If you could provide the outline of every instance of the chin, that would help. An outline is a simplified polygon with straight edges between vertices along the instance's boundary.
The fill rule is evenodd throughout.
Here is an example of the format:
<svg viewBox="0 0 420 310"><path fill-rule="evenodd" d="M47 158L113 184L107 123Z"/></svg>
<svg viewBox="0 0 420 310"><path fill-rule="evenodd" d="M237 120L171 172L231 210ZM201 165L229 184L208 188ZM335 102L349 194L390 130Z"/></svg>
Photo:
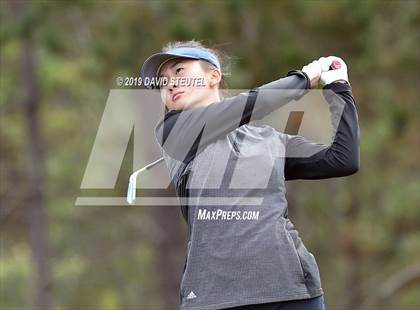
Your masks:
<svg viewBox="0 0 420 310"><path fill-rule="evenodd" d="M173 103L169 105L170 109L181 110L179 109L184 109L187 105L185 103L179 102L175 102L177 103Z"/></svg>
<svg viewBox="0 0 420 310"><path fill-rule="evenodd" d="M174 105L176 108L177 109L186 109L191 107L195 105L193 102L183 101L179 100L181 101L177 101Z"/></svg>

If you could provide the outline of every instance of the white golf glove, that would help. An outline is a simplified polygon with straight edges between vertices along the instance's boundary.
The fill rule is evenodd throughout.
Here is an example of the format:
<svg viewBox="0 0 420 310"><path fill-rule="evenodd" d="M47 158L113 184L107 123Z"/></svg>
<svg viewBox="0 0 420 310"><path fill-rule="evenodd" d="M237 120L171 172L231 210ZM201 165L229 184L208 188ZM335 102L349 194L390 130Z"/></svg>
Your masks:
<svg viewBox="0 0 420 310"><path fill-rule="evenodd" d="M330 56L328 57L322 57L318 60L321 66L322 70L320 81L321 85L324 86L338 80L344 80L348 83L347 65L345 63L341 58L334 56Z"/></svg>
<svg viewBox="0 0 420 310"><path fill-rule="evenodd" d="M305 72L310 80L311 84L311 88L318 84L319 79L321 75L322 71L321 63L317 60L315 60L310 63L302 68L302 71Z"/></svg>

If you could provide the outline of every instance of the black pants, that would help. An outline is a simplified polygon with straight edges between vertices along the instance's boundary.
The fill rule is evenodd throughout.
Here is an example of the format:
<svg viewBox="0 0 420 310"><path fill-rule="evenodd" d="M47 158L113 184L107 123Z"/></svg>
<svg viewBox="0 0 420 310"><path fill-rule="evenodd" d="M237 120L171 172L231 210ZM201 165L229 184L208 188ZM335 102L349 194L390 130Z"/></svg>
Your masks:
<svg viewBox="0 0 420 310"><path fill-rule="evenodd" d="M278 302L259 304L255 304L235 307L224 309L227 310L325 310L323 295L308 299L295 300L289 301Z"/></svg>

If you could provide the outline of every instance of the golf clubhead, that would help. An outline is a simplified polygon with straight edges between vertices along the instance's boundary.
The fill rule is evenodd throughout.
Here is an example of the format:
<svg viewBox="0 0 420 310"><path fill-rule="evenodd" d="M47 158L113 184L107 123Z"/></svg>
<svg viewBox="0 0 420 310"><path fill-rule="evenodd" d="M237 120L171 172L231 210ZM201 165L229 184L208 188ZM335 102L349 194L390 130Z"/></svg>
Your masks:
<svg viewBox="0 0 420 310"><path fill-rule="evenodd" d="M163 156L157 160L151 163L144 167L139 169L130 175L127 193L127 202L131 205L135 201L136 197L136 191L137 183L136 181L139 174L145 171L150 169L156 165L164 160Z"/></svg>

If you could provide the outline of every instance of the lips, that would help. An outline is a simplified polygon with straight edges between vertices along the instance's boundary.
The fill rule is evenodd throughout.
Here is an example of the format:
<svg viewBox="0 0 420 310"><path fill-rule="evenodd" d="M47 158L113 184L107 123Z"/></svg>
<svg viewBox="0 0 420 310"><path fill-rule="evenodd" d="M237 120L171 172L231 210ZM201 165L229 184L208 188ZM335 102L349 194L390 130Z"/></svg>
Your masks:
<svg viewBox="0 0 420 310"><path fill-rule="evenodd" d="M180 97L180 95L184 93L183 91L181 91L174 93L172 96L172 101L174 101Z"/></svg>

